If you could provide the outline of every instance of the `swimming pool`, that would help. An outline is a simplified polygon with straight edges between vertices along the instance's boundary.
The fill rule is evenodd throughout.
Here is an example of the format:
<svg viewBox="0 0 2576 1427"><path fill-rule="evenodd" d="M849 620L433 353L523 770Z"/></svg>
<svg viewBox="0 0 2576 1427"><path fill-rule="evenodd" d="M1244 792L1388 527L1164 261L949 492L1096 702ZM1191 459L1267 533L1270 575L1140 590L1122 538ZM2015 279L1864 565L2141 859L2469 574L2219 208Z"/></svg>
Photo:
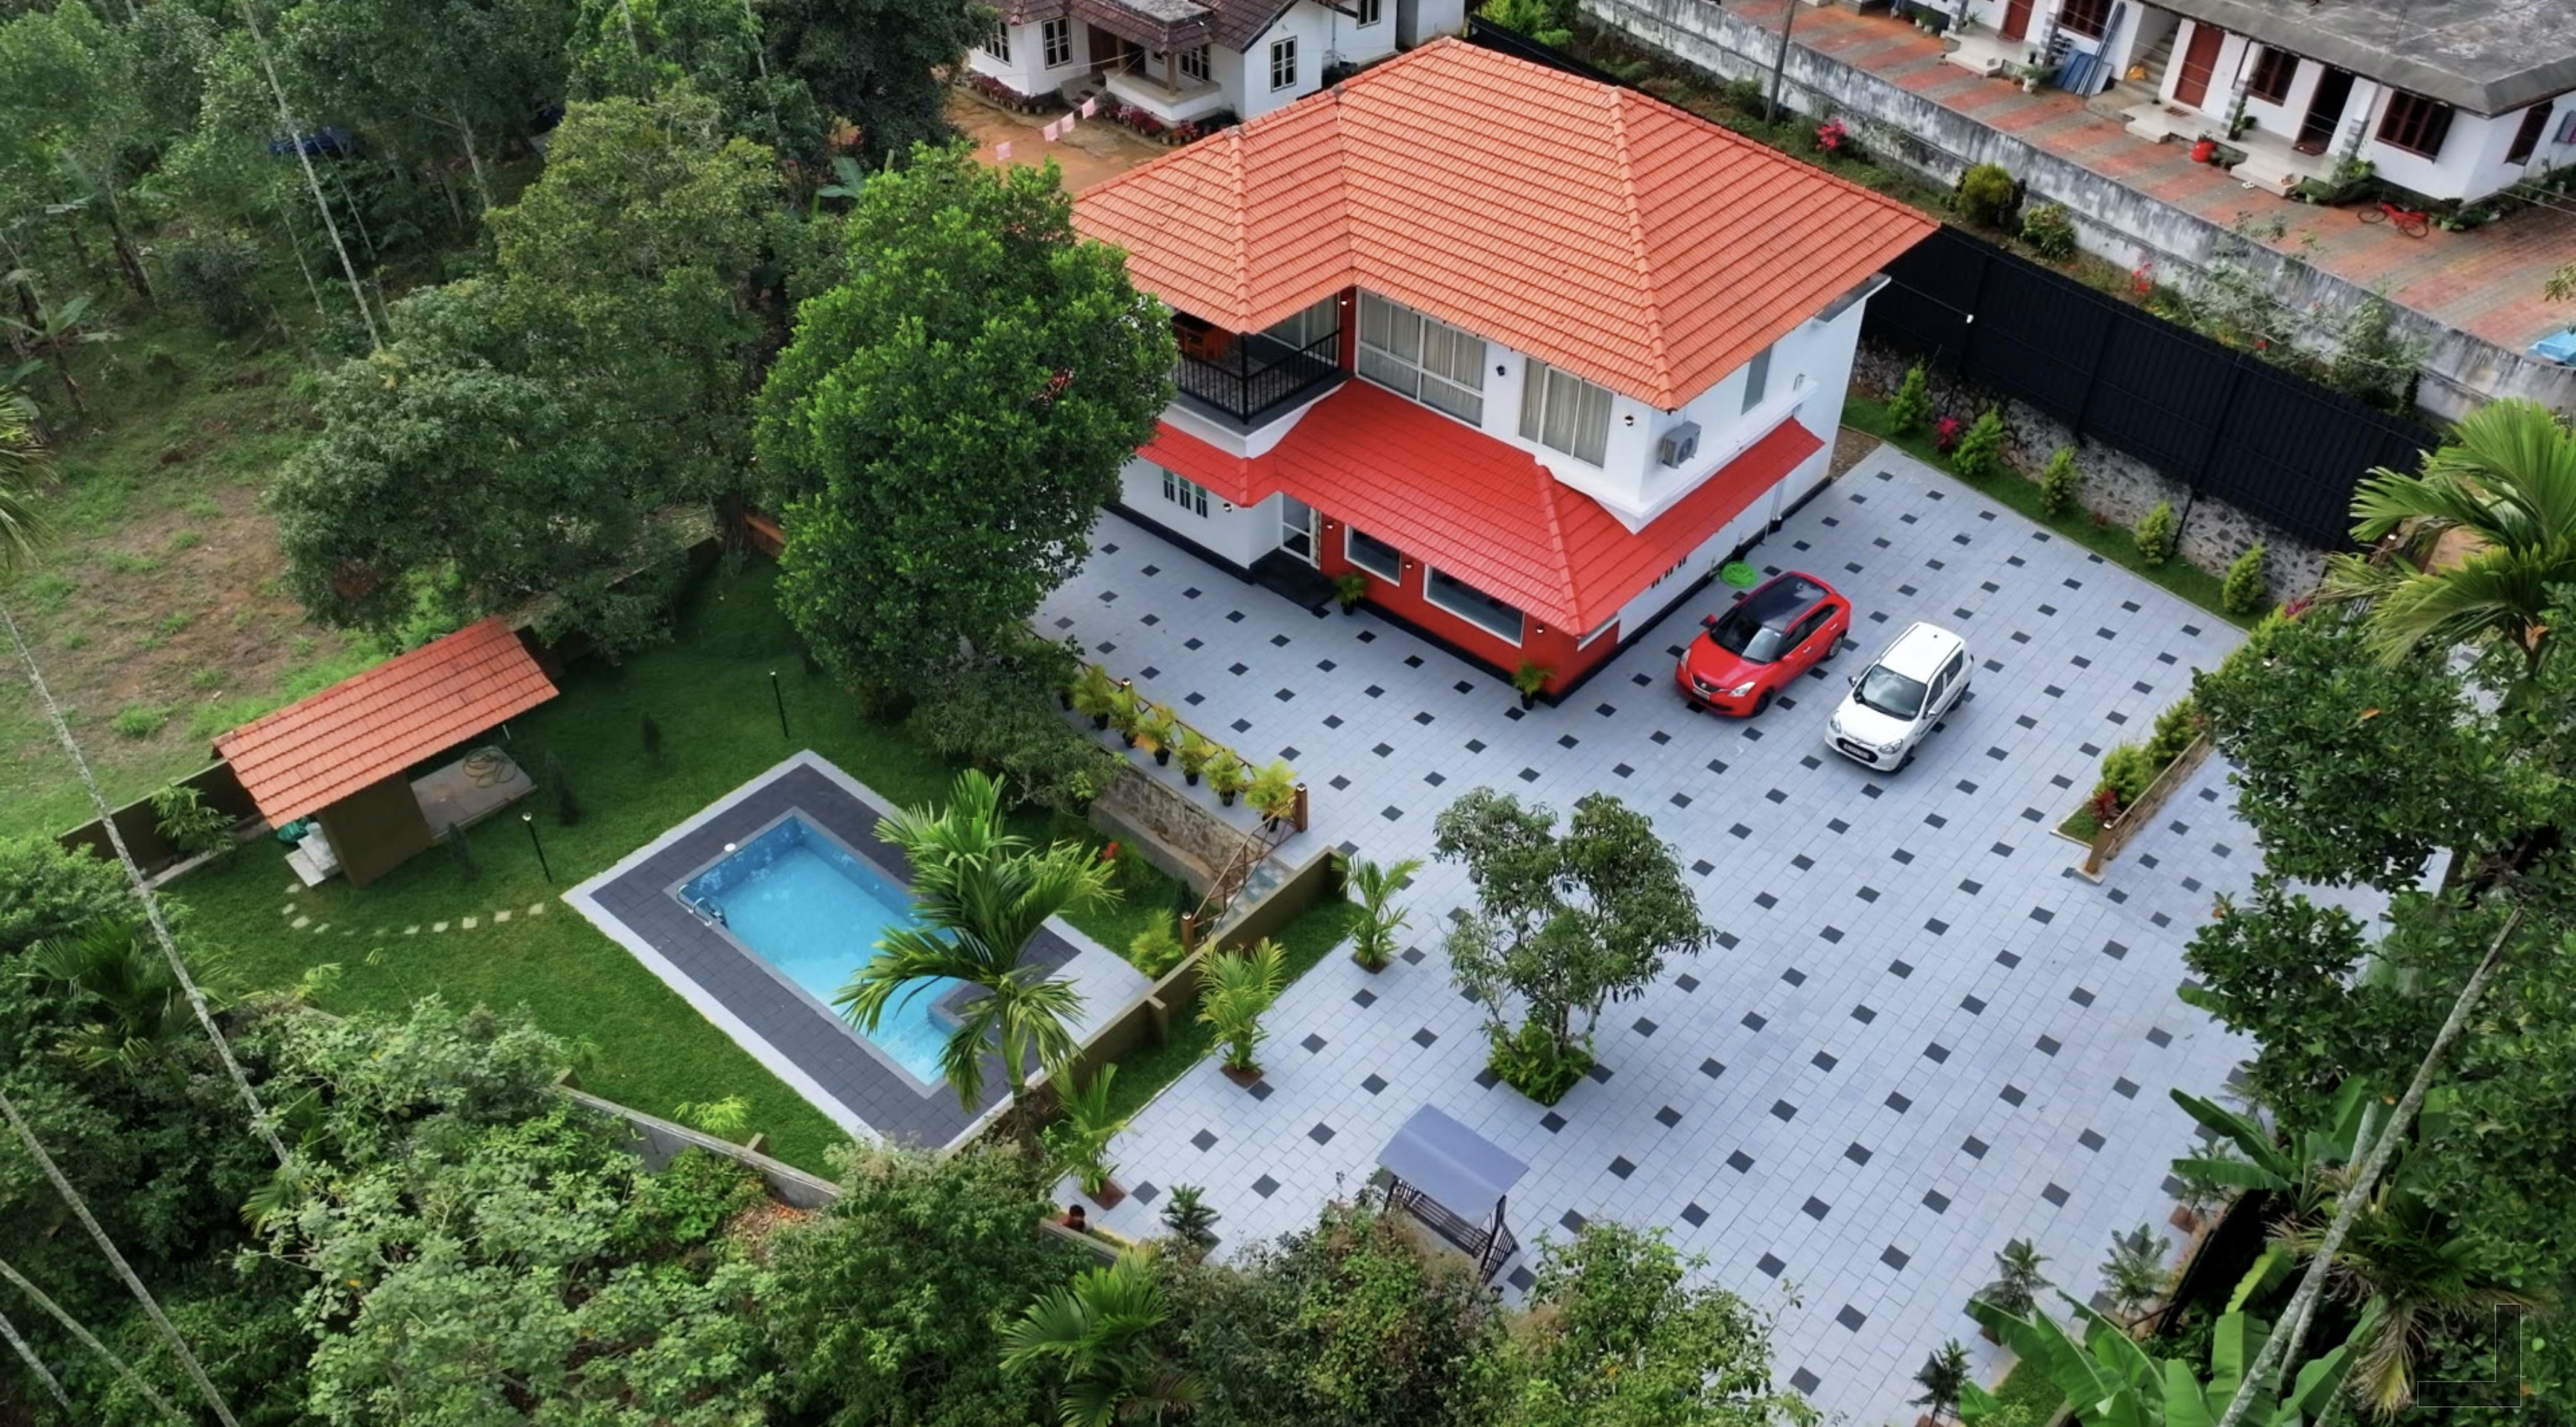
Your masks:
<svg viewBox="0 0 2576 1427"><path fill-rule="evenodd" d="M917 924L906 890L799 817L790 814L678 889L683 901L718 916L732 937L826 1006L876 952L877 942L889 928ZM934 1085L944 1080L938 1057L952 1027L934 1014L934 1002L960 982L947 978L925 978L909 984L890 1002L875 1031L859 1033L917 1079Z"/></svg>

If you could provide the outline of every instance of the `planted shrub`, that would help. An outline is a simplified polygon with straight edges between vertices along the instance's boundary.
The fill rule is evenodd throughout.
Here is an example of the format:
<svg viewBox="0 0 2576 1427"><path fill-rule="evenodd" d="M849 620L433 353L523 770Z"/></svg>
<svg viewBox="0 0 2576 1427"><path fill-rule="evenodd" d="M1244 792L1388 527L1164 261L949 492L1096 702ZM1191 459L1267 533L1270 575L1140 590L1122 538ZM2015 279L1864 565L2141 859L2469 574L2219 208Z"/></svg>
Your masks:
<svg viewBox="0 0 2576 1427"><path fill-rule="evenodd" d="M1933 443L1937 452L1946 456L1955 451L1966 430L1966 425L1954 416L1942 416L1934 422L1932 434Z"/></svg>
<svg viewBox="0 0 2576 1427"><path fill-rule="evenodd" d="M1758 117L1763 116L1766 105L1765 89L1759 81L1744 78L1727 81L1720 88L1720 98L1729 108L1746 115Z"/></svg>
<svg viewBox="0 0 2576 1427"><path fill-rule="evenodd" d="M1951 457L1954 468L1962 475L1973 480L1987 479L2005 471L2002 454L2006 432L1998 412L1990 408L1981 414L1960 439Z"/></svg>
<svg viewBox="0 0 2576 1427"><path fill-rule="evenodd" d="M1926 370L1921 364L1909 368L1887 405L1887 417L1895 434L1902 436L1921 433L1930 421L1932 409Z"/></svg>
<svg viewBox="0 0 2576 1427"><path fill-rule="evenodd" d="M2176 541L2176 519L2170 503L2160 501L2138 521L2132 532L2135 547L2142 560L2150 566L2161 565L2173 555Z"/></svg>
<svg viewBox="0 0 2576 1427"><path fill-rule="evenodd" d="M2062 204L2041 204L2022 216L2020 236L2038 255L2053 261L2066 261L2074 256L2077 246L2077 232L2069 211Z"/></svg>
<svg viewBox="0 0 2576 1427"><path fill-rule="evenodd" d="M1958 209L1971 223L1993 227L2014 198L2015 184L2009 172L1999 164L1981 163L1967 169L1960 180L1956 195Z"/></svg>
<svg viewBox="0 0 2576 1427"><path fill-rule="evenodd" d="M2147 747L2151 761L2159 769L2179 757L2199 734L2195 703L2187 697L2164 710L2156 719Z"/></svg>
<svg viewBox="0 0 2576 1427"><path fill-rule="evenodd" d="M2243 618L2258 613L2268 601L2269 591L2265 567L2266 551L2264 544L2257 543L2248 547L2229 567L2222 586L2221 603L2226 612Z"/></svg>
<svg viewBox="0 0 2576 1427"><path fill-rule="evenodd" d="M2039 482L2040 502L2043 510L2050 515L2063 515L2074 509L2079 499L2082 476L2075 464L2075 451L2071 448L2061 448L2053 454L2043 469Z"/></svg>
<svg viewBox="0 0 2576 1427"><path fill-rule="evenodd" d="M1143 930L1137 933L1130 943L1128 959L1145 976L1159 979L1177 965L1184 953L1173 914L1166 909L1156 913Z"/></svg>
<svg viewBox="0 0 2576 1427"><path fill-rule="evenodd" d="M218 230L173 240L163 248L165 286L182 303L196 310L219 335L229 338L244 336L261 325L263 313L252 289L265 263L258 246L234 234Z"/></svg>
<svg viewBox="0 0 2576 1427"><path fill-rule="evenodd" d="M231 845L229 830L232 819L221 811L206 805L199 790L191 785L170 784L150 795L159 833L184 855L195 856L219 851Z"/></svg>
<svg viewBox="0 0 2576 1427"><path fill-rule="evenodd" d="M2109 751L2102 760L2102 786L2118 792L2121 807L2133 805L2164 767L2146 746L2125 742Z"/></svg>

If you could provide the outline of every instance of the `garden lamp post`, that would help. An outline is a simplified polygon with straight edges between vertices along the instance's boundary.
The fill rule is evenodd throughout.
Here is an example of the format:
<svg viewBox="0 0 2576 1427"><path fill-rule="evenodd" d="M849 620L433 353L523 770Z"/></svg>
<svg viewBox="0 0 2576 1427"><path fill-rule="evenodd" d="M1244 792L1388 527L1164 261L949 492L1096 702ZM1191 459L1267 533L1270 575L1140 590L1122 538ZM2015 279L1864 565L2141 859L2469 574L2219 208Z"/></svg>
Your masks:
<svg viewBox="0 0 2576 1427"><path fill-rule="evenodd" d="M772 670L769 675L772 687L773 699L783 740L792 738L790 732L777 671Z"/></svg>
<svg viewBox="0 0 2576 1427"><path fill-rule="evenodd" d="M522 813L522 823L526 829L546 881L551 885L552 879L550 865L546 857L532 814Z"/></svg>

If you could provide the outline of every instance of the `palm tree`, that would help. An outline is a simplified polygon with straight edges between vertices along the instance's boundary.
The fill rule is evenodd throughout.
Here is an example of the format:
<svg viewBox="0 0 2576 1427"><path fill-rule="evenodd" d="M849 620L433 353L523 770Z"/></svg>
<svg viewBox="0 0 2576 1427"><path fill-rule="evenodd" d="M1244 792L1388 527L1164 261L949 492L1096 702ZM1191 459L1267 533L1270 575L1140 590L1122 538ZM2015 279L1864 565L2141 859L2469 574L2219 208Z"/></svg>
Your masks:
<svg viewBox="0 0 2576 1427"><path fill-rule="evenodd" d="M2451 441L2425 457L2420 475L2377 469L2355 495L2353 534L2370 543L2395 534L2416 564L2431 565L2437 547L2456 532L2463 550L2430 569L2342 554L2330 559L2324 592L2327 598L2369 601L2369 638L2381 656L2392 661L2414 651L2472 643L2506 643L2521 651L2529 678L2548 648L2550 587L2576 581L2576 435L2559 415L2528 399L2495 400L2456 424Z"/></svg>
<svg viewBox="0 0 2576 1427"><path fill-rule="evenodd" d="M1928 1408L1931 1420L1936 1424L1946 1415L1955 1414L1962 1394L1970 1379L1967 1350L1957 1339L1951 1339L1930 1353L1913 1378L1914 1382L1925 1389L1924 1395L1910 1400L1909 1404Z"/></svg>
<svg viewBox="0 0 2576 1427"><path fill-rule="evenodd" d="M137 923L121 919L98 923L73 936L40 941L31 948L27 975L65 988L103 1010L105 1015L76 1027L64 1037L61 1048L75 1064L86 1070L114 1067L133 1077L156 1071L184 1075L172 1049L198 1034L185 988ZM230 999L221 967L200 965L197 980L210 1006L220 1010Z"/></svg>
<svg viewBox="0 0 2576 1427"><path fill-rule="evenodd" d="M1271 939L1263 938L1246 952L1220 952L1207 960L1205 999L1199 1021L1215 1028L1215 1036L1227 1046L1222 1056L1225 1069L1248 1076L1258 1069L1257 1050L1268 1035L1259 1020L1277 998L1286 981L1283 950Z"/></svg>
<svg viewBox="0 0 2576 1427"><path fill-rule="evenodd" d="M1059 843L1040 852L1002 826L999 783L978 769L959 774L946 809L911 808L884 820L879 833L905 851L912 869L912 892L919 924L891 929L879 942L877 953L832 1000L854 1024L873 1032L894 1000L924 978L951 978L984 991L959 1006L959 1024L940 1053L943 1073L970 1112L982 1095L984 1054L997 1045L1010 1083L1012 1114L1018 1115L1032 1065L1060 1065L1074 1051L1071 1026L1083 1006L1079 991L1040 968L1020 964L1025 947L1051 916L1111 900L1114 868L1077 843Z"/></svg>
<svg viewBox="0 0 2576 1427"><path fill-rule="evenodd" d="M1408 925L1409 913L1392 905L1394 896L1405 889L1424 865L1422 858L1408 858L1391 866L1354 858L1347 873L1348 890L1361 911L1354 932L1354 960L1370 970L1384 969L1393 954L1396 935Z"/></svg>
<svg viewBox="0 0 2576 1427"><path fill-rule="evenodd" d="M1064 1380L1058 1394L1059 1419L1069 1427L1106 1427L1113 1422L1161 1422L1196 1405L1204 1392L1197 1380L1173 1364L1150 1340L1169 1316L1168 1304L1145 1254L1130 1248L1110 1266L1088 1269L1069 1287L1040 1298L1002 1332L1003 1368L1013 1372L1051 1363L1061 1370Z"/></svg>

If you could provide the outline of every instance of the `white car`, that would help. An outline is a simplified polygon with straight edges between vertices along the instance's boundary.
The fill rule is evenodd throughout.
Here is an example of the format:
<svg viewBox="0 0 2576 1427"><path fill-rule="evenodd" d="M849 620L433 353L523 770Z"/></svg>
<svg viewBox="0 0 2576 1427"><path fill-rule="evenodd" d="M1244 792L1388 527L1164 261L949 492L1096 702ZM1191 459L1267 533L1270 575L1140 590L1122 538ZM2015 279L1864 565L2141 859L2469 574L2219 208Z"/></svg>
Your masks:
<svg viewBox="0 0 2576 1427"><path fill-rule="evenodd" d="M1969 683L1969 654L1962 636L1927 622L1916 622L1904 630L1877 660L1851 679L1851 690L1829 720L1828 741L1835 751L1876 770L1897 771L1910 762L1917 745L1965 694Z"/></svg>

